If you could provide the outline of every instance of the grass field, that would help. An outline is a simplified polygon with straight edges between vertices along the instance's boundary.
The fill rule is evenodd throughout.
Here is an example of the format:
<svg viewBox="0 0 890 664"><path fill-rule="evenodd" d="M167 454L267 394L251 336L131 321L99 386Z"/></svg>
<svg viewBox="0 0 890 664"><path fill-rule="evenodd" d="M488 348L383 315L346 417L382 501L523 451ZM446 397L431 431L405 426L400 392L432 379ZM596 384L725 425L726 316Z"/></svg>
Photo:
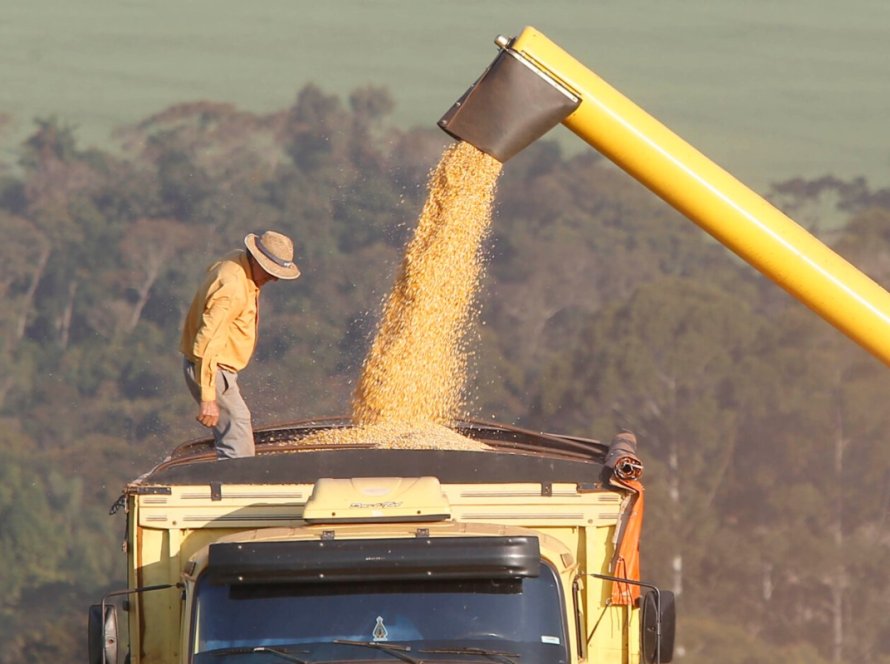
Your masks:
<svg viewBox="0 0 890 664"><path fill-rule="evenodd" d="M112 128L134 122L175 102L199 99L229 101L247 110L270 111L290 105L297 90L310 80L339 95L369 83L389 87L398 105L392 121L400 126L432 125L494 57L493 39L498 33L515 34L525 25L535 25L592 69L716 161L753 186L798 175L866 176L874 186L890 185L890 137L883 126L890 109L890 40L886 39L890 5L883 0L857 0L849 4L826 0L738 1L732 0L512 0L432 2L428 0L77 0L0 0L0 113L10 117L0 135L0 158L8 162L36 116L54 115L77 127L82 144L107 145ZM584 147L560 128L563 144L574 151Z"/></svg>

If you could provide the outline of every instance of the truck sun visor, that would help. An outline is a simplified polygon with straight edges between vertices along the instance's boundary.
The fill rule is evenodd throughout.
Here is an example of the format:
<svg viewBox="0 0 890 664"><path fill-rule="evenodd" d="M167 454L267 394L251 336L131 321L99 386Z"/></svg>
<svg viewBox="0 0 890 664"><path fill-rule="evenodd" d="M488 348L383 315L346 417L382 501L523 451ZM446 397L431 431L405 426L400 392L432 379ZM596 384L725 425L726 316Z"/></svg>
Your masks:
<svg viewBox="0 0 890 664"><path fill-rule="evenodd" d="M502 537L460 537L248 542L240 543L219 543L210 545L207 572L216 583L245 584L301 582L337 582L357 580L478 579L508 579L539 576L540 570L540 551L538 538L523 536Z"/></svg>
<svg viewBox="0 0 890 664"><path fill-rule="evenodd" d="M580 105L580 99L516 52L505 48L480 78L439 120L438 125L451 136L470 144L501 162L505 162L569 116Z"/></svg>

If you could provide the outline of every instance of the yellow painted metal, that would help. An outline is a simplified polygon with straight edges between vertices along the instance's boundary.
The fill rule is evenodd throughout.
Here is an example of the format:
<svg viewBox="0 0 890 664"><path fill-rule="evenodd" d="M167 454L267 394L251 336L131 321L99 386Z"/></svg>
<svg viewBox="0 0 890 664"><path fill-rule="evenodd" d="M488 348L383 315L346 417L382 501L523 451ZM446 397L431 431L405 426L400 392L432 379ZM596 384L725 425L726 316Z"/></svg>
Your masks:
<svg viewBox="0 0 890 664"><path fill-rule="evenodd" d="M884 362L890 365L890 293L761 197L664 126L535 29L528 26L509 46L574 92L583 100L575 112L563 121L564 125L780 286Z"/></svg>
<svg viewBox="0 0 890 664"><path fill-rule="evenodd" d="M579 638L587 645L588 661L631 664L638 663L636 608L609 606L610 591L604 583L588 575L608 572L623 495L612 491L580 492L576 483L554 483L548 495L542 495L540 483L479 483L471 484L445 484L438 487L450 508L452 520L423 523L431 536L488 536L533 533L539 538L542 554L558 570L571 637L571 664L580 664L576 650ZM352 538L417 537L418 523L381 522L309 525L301 518L314 485L227 485L224 497L214 500L207 485L172 486L168 495L129 495L130 526L128 551L130 587L185 581L192 582L206 565L208 544L224 541L292 540L319 539L325 530L336 529L337 537ZM182 605L179 592L166 590L134 596L130 616L130 633L134 640L133 664L171 664L188 659L189 606ZM581 596L585 621L579 634L575 624L573 581L580 576L584 589Z"/></svg>
<svg viewBox="0 0 890 664"><path fill-rule="evenodd" d="M131 661L135 664L157 664L175 661L179 649L180 595L176 590L169 589L142 593L132 597L131 604L136 610L131 612L130 633L131 645L135 646L131 651ZM130 575L137 580L133 588L172 583L178 583L180 575L178 549L179 531L138 528L138 549L132 552L138 556L138 567L131 568Z"/></svg>

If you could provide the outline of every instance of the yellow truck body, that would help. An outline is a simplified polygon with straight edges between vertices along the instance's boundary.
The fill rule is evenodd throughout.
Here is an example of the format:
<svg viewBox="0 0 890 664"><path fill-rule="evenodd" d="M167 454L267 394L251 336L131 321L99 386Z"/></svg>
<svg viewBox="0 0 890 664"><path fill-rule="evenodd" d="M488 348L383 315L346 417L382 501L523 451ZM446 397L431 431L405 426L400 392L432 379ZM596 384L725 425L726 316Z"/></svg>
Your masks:
<svg viewBox="0 0 890 664"><path fill-rule="evenodd" d="M209 440L180 447L169 459L127 486L120 504L126 505L128 588L105 598L91 627L91 661L109 663L126 653L130 664L240 664L278 657L310 662L382 659L414 661L480 661L640 663L646 631L640 623L641 601L615 602L614 595L631 597L627 583L604 577L621 576L621 542L639 518L641 494L622 485L614 465L636 460L626 447L611 455L609 444L488 425L465 425L460 431L485 445L484 450L386 449L358 445L301 447L299 439L319 428L315 423L257 431L257 457L216 461ZM108 627L110 606L125 597L127 648L116 648L117 633ZM662 623L646 617L652 634Z"/></svg>

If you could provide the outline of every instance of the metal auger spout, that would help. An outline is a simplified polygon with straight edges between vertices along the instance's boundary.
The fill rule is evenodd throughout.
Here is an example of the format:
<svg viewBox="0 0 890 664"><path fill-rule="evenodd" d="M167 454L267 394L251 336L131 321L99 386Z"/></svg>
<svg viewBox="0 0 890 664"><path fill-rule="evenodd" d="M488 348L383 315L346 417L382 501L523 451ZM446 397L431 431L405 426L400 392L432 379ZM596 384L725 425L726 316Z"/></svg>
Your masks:
<svg viewBox="0 0 890 664"><path fill-rule="evenodd" d="M504 162L559 122L789 293L885 363L890 365L890 293L776 208L670 130L534 28L527 27L513 39L497 38L501 53L484 74L438 122L445 131Z"/></svg>
<svg viewBox="0 0 890 664"><path fill-rule="evenodd" d="M497 57L481 76L454 104L437 123L441 128L455 138L467 142L503 163L543 135L570 115L580 104L579 97L520 53L510 48L510 40L500 35L495 41L501 50Z"/></svg>

